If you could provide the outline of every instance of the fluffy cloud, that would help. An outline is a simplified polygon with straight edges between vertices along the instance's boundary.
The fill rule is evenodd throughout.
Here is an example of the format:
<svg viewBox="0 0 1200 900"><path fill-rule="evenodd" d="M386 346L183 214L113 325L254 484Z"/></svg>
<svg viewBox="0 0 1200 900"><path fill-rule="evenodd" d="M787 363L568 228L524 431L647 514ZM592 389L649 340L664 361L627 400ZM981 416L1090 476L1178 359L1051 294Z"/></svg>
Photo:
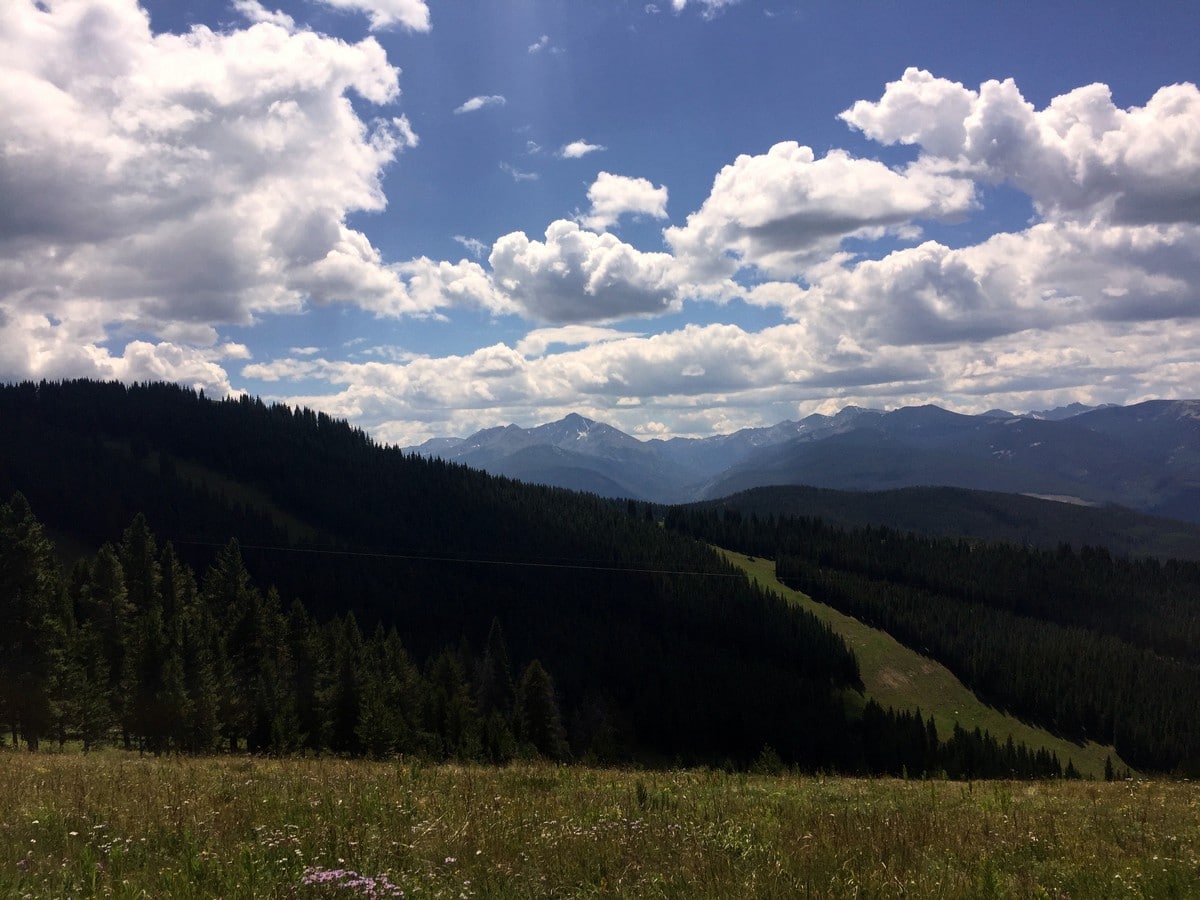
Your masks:
<svg viewBox="0 0 1200 900"><path fill-rule="evenodd" d="M1013 80L985 82L977 92L917 69L908 69L899 81L889 83L879 102L858 101L841 118L876 141L919 145L931 163L942 168L955 165L982 178L1010 183L1031 196L1039 212L1048 219L1083 218L1138 224L1188 221L1200 224L1200 91L1193 83L1161 87L1144 106L1121 109L1114 104L1109 88L1101 83L1084 86L1053 99L1045 109L1037 110L1023 97Z"/></svg>
<svg viewBox="0 0 1200 900"><path fill-rule="evenodd" d="M90 317L87 308L74 309L68 306L64 311L69 316L63 320L30 311L6 312L0 307L0 371L31 379L86 378L132 381L167 380L202 389L215 397L235 394L223 361L247 359L249 352L242 344L229 344L199 348L163 341L155 343L139 340L130 341L118 355L99 345L104 329Z"/></svg>
<svg viewBox="0 0 1200 900"><path fill-rule="evenodd" d="M529 317L551 322L600 322L664 312L676 306L672 274L673 260L667 253L644 253L608 234L596 234L582 229L574 222L559 220L547 227L544 242L529 239L519 231L499 238L494 244L489 259L496 287Z"/></svg>
<svg viewBox="0 0 1200 900"><path fill-rule="evenodd" d="M454 114L463 114L477 111L489 106L503 106L506 102L506 98L501 95L481 95L470 98L454 110Z"/></svg>
<svg viewBox="0 0 1200 900"><path fill-rule="evenodd" d="M217 323L249 323L260 313L300 309L304 303L350 300L384 312L418 309L398 272L384 265L367 238L344 223L349 212L383 209L382 171L416 136L403 116L363 123L349 102L350 91L373 104L390 104L399 95L398 74L374 38L351 44L287 27L246 3L241 8L259 23L220 34L199 25L186 35L152 34L146 14L131 0L96 0L48 5L16 0L0 20L0 154L0 304L10 322L28 322L34 310L74 339L103 343L111 325L136 322L139 332L166 337L183 332L213 340Z"/></svg>
<svg viewBox="0 0 1200 900"><path fill-rule="evenodd" d="M591 204L590 212L579 219L584 227L595 230L605 230L616 224L621 215L645 215L660 219L667 217L666 206L669 192L665 186L654 187L648 179L614 175L602 170L588 190L588 198Z"/></svg>
<svg viewBox="0 0 1200 900"><path fill-rule="evenodd" d="M1107 227L1043 223L1017 234L999 234L978 245L954 250L933 241L850 267L830 266L809 290L780 294L789 314L822 334L851 333L875 343L928 344L980 341L1024 331L1048 332L1084 322L1113 323L1200 317L1200 229L1190 225Z"/></svg>
<svg viewBox="0 0 1200 900"><path fill-rule="evenodd" d="M877 237L914 219L959 218L974 204L974 184L964 178L937 174L920 167L900 173L874 160L858 159L836 149L818 160L811 149L791 141L774 145L764 156L740 156L717 175L710 193L700 209L688 216L686 226L666 229L665 237L676 253L687 261L695 281L730 275L739 268L752 265L765 272L782 277L796 276L815 262L837 252L842 240L850 236Z"/></svg>
<svg viewBox="0 0 1200 900"><path fill-rule="evenodd" d="M517 421L527 424L550 420L573 410L615 423L632 433L643 431L648 416L655 416L663 433L706 433L795 416L797 399L808 392L828 396L831 384L844 391L886 383L909 386L930 376L924 359L910 351L887 351L868 364L856 359L853 367L838 368L812 349L801 326L785 325L753 333L732 325L690 326L677 331L647 336L579 326L534 331L514 349L498 343L464 356L414 359L403 363L356 362L290 358L246 367L244 375L278 382L321 380L339 388L333 395L279 395L278 399L314 406L353 419L389 441L410 445L433 435L465 434L498 421ZM570 348L547 353L549 347Z"/></svg>
<svg viewBox="0 0 1200 900"><path fill-rule="evenodd" d="M590 143L581 139L569 143L565 145L560 149L558 154L561 158L568 159L573 159L580 158L591 153L605 150L606 148L600 145Z"/></svg>
<svg viewBox="0 0 1200 900"><path fill-rule="evenodd" d="M428 8L424 0L318 0L326 5L336 8L362 12L369 16L371 30L385 29L397 25L413 31L426 32L430 30L430 17Z"/></svg>

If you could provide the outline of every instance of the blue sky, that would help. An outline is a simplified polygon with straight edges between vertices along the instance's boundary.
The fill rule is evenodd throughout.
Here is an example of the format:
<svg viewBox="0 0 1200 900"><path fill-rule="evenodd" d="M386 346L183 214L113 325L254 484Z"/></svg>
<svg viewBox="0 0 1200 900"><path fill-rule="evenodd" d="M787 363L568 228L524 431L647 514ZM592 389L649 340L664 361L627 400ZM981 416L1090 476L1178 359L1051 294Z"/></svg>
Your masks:
<svg viewBox="0 0 1200 900"><path fill-rule="evenodd" d="M248 0L12 0L0 9L0 223L0 378L168 378L220 395L246 392L324 409L400 445L510 422L532 426L577 411L642 437L715 434L854 404L886 408L930 402L969 412L1200 395L1200 56L1200 7L1191 3L766 2L571 0L299 0L275 4Z"/></svg>

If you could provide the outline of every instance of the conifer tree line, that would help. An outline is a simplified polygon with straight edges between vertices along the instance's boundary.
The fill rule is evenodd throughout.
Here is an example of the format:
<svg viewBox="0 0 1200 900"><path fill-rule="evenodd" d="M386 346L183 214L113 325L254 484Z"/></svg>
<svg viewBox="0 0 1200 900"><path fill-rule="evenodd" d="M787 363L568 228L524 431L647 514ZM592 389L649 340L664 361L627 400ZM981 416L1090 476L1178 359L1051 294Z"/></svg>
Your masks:
<svg viewBox="0 0 1200 900"><path fill-rule="evenodd" d="M1144 770L1200 774L1200 611L1200 564L1114 557L1102 548L1040 550L1010 545L921 537L881 527L840 528L809 517L744 516L732 511L677 509L667 515L671 528L774 560L780 581L891 634L900 641L938 659L986 701L1071 739L1112 743L1124 759Z"/></svg>
<svg viewBox="0 0 1200 900"><path fill-rule="evenodd" d="M251 581L236 539L222 547L200 580L167 543L160 548L143 515L137 515L118 541L76 562L65 577L59 573L53 544L19 492L0 508L0 720L14 745L79 742L85 751L106 745L156 754L234 752L390 757L395 755L500 763L519 757L608 762L638 759L617 707L586 707L567 728L553 678L537 658L514 674L500 622L493 620L479 655L465 643L443 649L420 665L409 655L396 629L379 625L366 637L352 612L320 625L297 599L284 612L277 590L260 591ZM876 774L964 777L1059 777L1065 774L1057 756L958 728L942 741L931 718L884 709L871 701L858 721L836 736L835 769Z"/></svg>
<svg viewBox="0 0 1200 900"><path fill-rule="evenodd" d="M80 742L85 750L108 744L159 754L166 752L207 753L221 749L275 754L332 752L349 755L413 754L432 759L505 761L520 755L564 760L571 755L552 677L536 659L513 673L499 622L493 622L481 657L463 646L446 648L420 666L408 654L395 629L378 628L365 637L351 613L318 625L298 600L283 611L277 591L262 592L250 581L236 540L223 547L199 581L168 544L160 549L143 516L135 517L115 546L107 543L60 578L53 547L22 494L0 506L0 718L10 735L35 750L44 742ZM599 748L606 735L592 735Z"/></svg>
<svg viewBox="0 0 1200 900"><path fill-rule="evenodd" d="M873 772L866 751L857 660L843 640L821 621L752 583L706 544L661 528L649 506L524 484L386 446L324 414L243 397L215 401L177 385L72 381L0 386L0 498L25 495L9 507L32 508L60 540L67 560L89 553L86 564L29 568L58 589L42 595L0 585L0 615L39 623L34 651L0 637L0 652L17 661L3 670L1 724L40 741L56 735L39 715L100 710L99 725L69 727L136 748L219 748L504 758L511 738L519 752L646 764L752 765L768 746L783 763L809 770ZM513 690L484 686L491 621L501 622ZM164 738L148 727L154 709L177 708L186 694L188 715L160 717L193 724ZM139 514L156 552L130 555L125 535ZM130 580L153 566L157 564L163 608ZM53 621L25 615L34 595ZM235 536L241 565L220 565ZM566 752L557 738L549 701L555 699ZM976 774L1043 774L1036 766L1025 773L1001 768ZM885 709L897 732L916 736ZM106 704L83 700L89 690Z"/></svg>

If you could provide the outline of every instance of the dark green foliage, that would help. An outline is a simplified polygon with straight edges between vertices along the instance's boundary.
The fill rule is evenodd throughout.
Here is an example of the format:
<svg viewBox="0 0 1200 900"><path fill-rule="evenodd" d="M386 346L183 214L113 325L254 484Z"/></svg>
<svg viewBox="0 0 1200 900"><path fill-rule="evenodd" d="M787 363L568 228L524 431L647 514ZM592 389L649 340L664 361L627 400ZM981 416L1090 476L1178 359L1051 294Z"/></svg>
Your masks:
<svg viewBox="0 0 1200 900"><path fill-rule="evenodd" d="M566 760L569 752L553 681L539 661L535 659L529 663L522 675L517 689L516 706L516 720L519 741L539 754L555 760Z"/></svg>
<svg viewBox="0 0 1200 900"><path fill-rule="evenodd" d="M0 420L14 424L0 436L0 489L27 487L51 527L83 546L96 546L132 528L126 556L143 559L137 588L127 587L127 601L140 610L153 579L147 553L135 554L139 511L194 570L205 571L200 609L184 614L185 656L207 657L199 671L184 660L189 699L198 722L191 744L202 745L212 696L226 746L269 746L263 700L280 678L298 687L294 716L299 746L360 748L357 726L318 735L333 719L314 717L314 696L327 712L335 687L349 693L350 681L325 671L318 686L303 651L293 648L287 660L264 660L253 652L261 626L254 608L271 584L287 604L298 598L317 622L353 614L369 634L377 624L403 629L404 645L416 660L430 660L465 636L479 647L492 620L502 621L509 666L538 657L553 674L574 739L595 739L644 758L698 762L749 759L769 742L792 764L832 765L849 733L840 691L858 685L856 662L846 646L815 620L753 587L707 547L666 534L643 509L559 490L532 487L442 462L406 456L325 415L242 399L214 403L178 386L71 383L0 387ZM492 759L511 754L511 689L485 643L486 684L475 693L476 661L459 658L477 716L478 753ZM114 689L114 711L127 730L132 713ZM129 677L122 660L113 659L112 686ZM411 739L419 744L428 728L419 722ZM229 538L237 538L240 561L233 558Z"/></svg>
<svg viewBox="0 0 1200 900"><path fill-rule="evenodd" d="M3 699L5 723L27 735L109 741L152 752L234 750L419 756L503 761L528 748L558 759L749 765L768 744L786 766L871 772L862 725L846 695L861 688L855 656L827 626L755 586L705 545L659 528L650 509L518 483L445 463L406 456L323 414L241 399L215 403L177 386L74 383L1 386L0 489L28 488L53 529L79 546L107 545L68 581L71 616L54 614L58 575L45 546L34 569L46 577L34 628L38 658L70 661L57 682L36 658L22 671L40 711L21 711L11 691ZM919 738L885 710L877 724L900 748ZM0 594L0 616L15 617L27 594ZM151 522L167 547L159 554Z"/></svg>
<svg viewBox="0 0 1200 900"><path fill-rule="evenodd" d="M744 551L775 557L780 580L897 637L943 662L985 700L1067 737L1112 742L1123 757L1142 769L1186 772L1200 760L1200 723L1193 711L1200 706L1200 563L1123 559L1093 548L1041 550L1006 545L920 537L884 528L841 529L813 519L743 516L735 511L674 510L668 517L670 526Z"/></svg>
<svg viewBox="0 0 1200 900"><path fill-rule="evenodd" d="M1117 506L1080 505L1023 495L952 487L909 487L883 491L848 491L797 485L781 485L751 489L717 500L696 504L697 508L735 511L746 517L807 517L845 528L882 527L934 537L948 537L1053 549L1060 545L1105 547L1115 555L1200 560L1200 525L1175 519L1161 518Z"/></svg>
<svg viewBox="0 0 1200 900"><path fill-rule="evenodd" d="M0 507L0 716L14 737L24 739L31 750L36 750L42 737L47 735L53 723L48 681L54 660L56 644L61 645L67 636L53 628L52 617L59 585L52 546L24 496L17 494Z"/></svg>

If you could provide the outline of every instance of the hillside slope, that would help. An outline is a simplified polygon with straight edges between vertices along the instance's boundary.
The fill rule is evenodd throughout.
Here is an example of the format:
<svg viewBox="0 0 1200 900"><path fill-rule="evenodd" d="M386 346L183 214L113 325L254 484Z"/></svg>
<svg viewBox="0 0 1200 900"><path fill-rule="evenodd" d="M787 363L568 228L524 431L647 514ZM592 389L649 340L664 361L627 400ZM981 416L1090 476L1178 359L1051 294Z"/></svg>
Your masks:
<svg viewBox="0 0 1200 900"><path fill-rule="evenodd" d="M933 717L941 734L949 734L956 725L969 730L977 727L988 731L1002 741L1011 738L1032 748L1044 748L1064 760L1071 760L1084 777L1102 778L1108 759L1119 771L1127 767L1112 747L1091 742L1075 743L985 704L948 669L939 662L904 645L891 636L781 583L776 578L774 561L722 550L726 558L745 571L757 583L780 594L826 623L847 642L858 658L866 695L882 705L899 709L921 710L924 715Z"/></svg>
<svg viewBox="0 0 1200 900"><path fill-rule="evenodd" d="M793 485L754 488L718 499L696 504L702 508L731 509L748 516L804 516L847 527L883 526L934 537L958 537L1053 549L1062 544L1102 547L1119 556L1148 556L1194 560L1200 559L1200 525L1169 518L1151 516L1118 506L1081 504L1015 494L946 487L909 487L883 491L853 491Z"/></svg>
<svg viewBox="0 0 1200 900"><path fill-rule="evenodd" d="M51 531L90 553L105 542L117 542L136 514L143 512L151 529L203 577L218 550L237 537L249 576L264 590L275 585L285 607L298 598L322 621L352 613L368 633L377 625L396 626L415 659L427 659L447 646L481 647L494 620L501 624L516 668L539 658L554 675L567 722L612 717L639 759L747 763L768 743L786 758L807 766L854 765L855 723L845 717L843 694L859 687L854 656L824 625L756 588L703 545L667 533L648 518L644 508L517 482L373 444L363 433L319 413L266 405L250 398L216 402L176 386L73 383L0 386L0 497L22 492ZM0 607L14 598L0 590Z"/></svg>

